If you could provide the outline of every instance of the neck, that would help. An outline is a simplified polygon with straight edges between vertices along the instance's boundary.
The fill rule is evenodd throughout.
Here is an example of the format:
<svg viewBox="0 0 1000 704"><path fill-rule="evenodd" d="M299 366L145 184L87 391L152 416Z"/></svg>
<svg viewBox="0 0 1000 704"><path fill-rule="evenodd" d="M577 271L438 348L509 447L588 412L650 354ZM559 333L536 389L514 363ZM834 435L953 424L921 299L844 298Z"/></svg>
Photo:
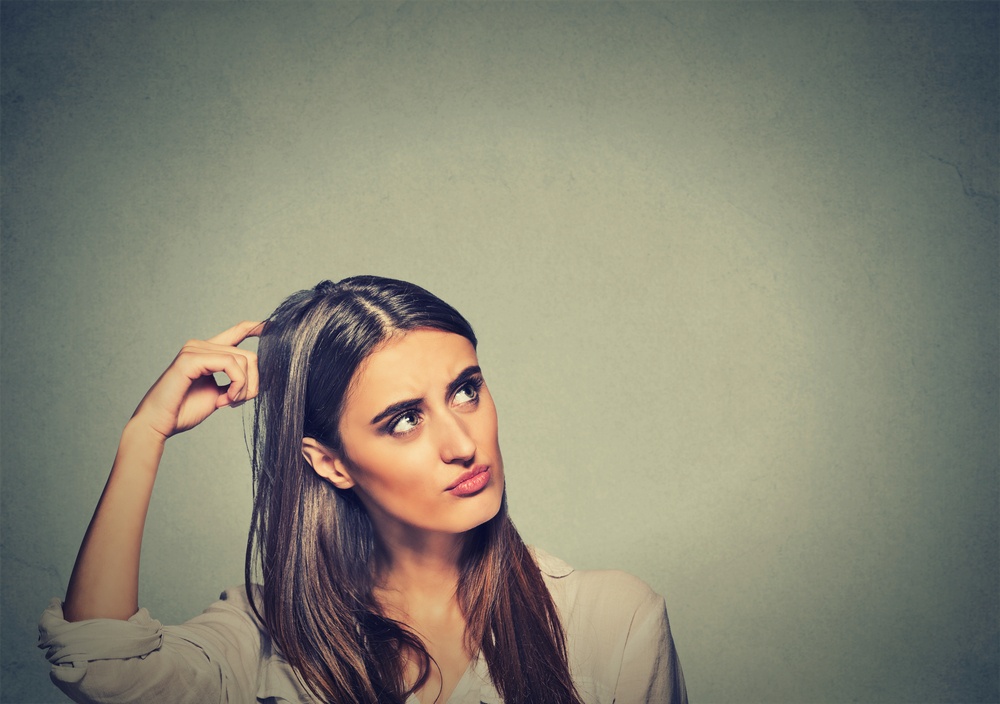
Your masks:
<svg viewBox="0 0 1000 704"><path fill-rule="evenodd" d="M384 589L404 591L432 591L439 594L445 593L453 594L457 584L459 573L459 564L463 543L462 536L437 534L431 535L418 535L408 534L404 536L380 536L380 584Z"/></svg>
<svg viewBox="0 0 1000 704"><path fill-rule="evenodd" d="M463 534L429 533L412 530L393 530L391 525L389 530L376 529L378 548L378 585L376 593L384 608L415 616L417 611L439 611L457 607L457 590L460 571L459 563L465 539Z"/></svg>

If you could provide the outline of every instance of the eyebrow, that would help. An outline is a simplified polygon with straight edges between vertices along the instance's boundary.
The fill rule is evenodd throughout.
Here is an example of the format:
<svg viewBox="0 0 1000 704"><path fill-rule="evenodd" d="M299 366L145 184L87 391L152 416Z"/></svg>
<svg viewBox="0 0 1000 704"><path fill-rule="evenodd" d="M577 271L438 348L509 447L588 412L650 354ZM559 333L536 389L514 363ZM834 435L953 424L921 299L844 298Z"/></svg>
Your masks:
<svg viewBox="0 0 1000 704"><path fill-rule="evenodd" d="M388 406L379 413L370 421L371 425L375 425L387 418L395 414L422 404L425 400L422 398L415 398L399 401ZM470 365L461 371L449 384L447 390L447 395L450 396L456 391L472 377L481 374L481 368L477 365Z"/></svg>

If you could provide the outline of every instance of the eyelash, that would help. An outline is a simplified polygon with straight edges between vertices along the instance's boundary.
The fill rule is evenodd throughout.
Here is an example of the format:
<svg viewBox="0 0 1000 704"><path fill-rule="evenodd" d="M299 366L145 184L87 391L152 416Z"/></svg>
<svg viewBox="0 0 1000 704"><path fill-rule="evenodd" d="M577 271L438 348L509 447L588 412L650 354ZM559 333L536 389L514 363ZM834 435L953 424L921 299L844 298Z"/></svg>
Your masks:
<svg viewBox="0 0 1000 704"><path fill-rule="evenodd" d="M468 387L471 387L471 398L469 402L478 402L479 398L480 392L484 384L483 378L479 376L475 376L467 379L456 390L456 395L460 391Z"/></svg>
<svg viewBox="0 0 1000 704"><path fill-rule="evenodd" d="M420 413L418 409L414 408L403 411L391 419L384 427L384 433L398 437L402 437L412 432L420 422L418 421L414 423L414 428L406 431L397 432L395 428L402 420L410 416L419 417ZM471 388L470 399L462 404L478 404L481 390L485 383L483 378L479 376L475 376L464 380L461 385L456 388L455 395L464 389Z"/></svg>

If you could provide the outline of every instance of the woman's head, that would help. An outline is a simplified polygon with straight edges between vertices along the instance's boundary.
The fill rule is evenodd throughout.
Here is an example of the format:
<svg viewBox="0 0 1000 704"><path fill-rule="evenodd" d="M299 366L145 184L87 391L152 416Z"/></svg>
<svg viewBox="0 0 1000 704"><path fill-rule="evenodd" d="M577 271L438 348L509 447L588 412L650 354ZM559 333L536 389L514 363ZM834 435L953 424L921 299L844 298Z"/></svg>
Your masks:
<svg viewBox="0 0 1000 704"><path fill-rule="evenodd" d="M367 276L348 278L336 284L327 281L287 298L267 321L259 346L260 392L255 426L259 467L257 503L265 501L308 533L338 533L338 545L359 558L371 556L371 521L378 534L412 528L460 532L485 522L499 511L503 488L502 462L496 438L496 415L476 361L476 337L470 325L453 307L416 285L386 278ZM473 500L465 493L446 490L470 471L489 476Z"/></svg>
<svg viewBox="0 0 1000 704"><path fill-rule="evenodd" d="M563 637L557 613L530 554L506 514L495 408L479 372L473 329L455 309L416 285L367 275L322 284L290 296L267 321L258 346L260 388L255 407L252 454L255 497L247 548L246 579L253 582L253 566L259 563L263 576L262 612L251 602L278 648L315 694L325 701L402 702L428 677L429 658L421 640L404 625L385 617L373 592L379 581L378 546L434 534L463 535L457 599L467 621L465 637L469 652L481 651L505 701L578 702L569 674ZM416 654L421 666L417 683L403 683L404 662Z"/></svg>

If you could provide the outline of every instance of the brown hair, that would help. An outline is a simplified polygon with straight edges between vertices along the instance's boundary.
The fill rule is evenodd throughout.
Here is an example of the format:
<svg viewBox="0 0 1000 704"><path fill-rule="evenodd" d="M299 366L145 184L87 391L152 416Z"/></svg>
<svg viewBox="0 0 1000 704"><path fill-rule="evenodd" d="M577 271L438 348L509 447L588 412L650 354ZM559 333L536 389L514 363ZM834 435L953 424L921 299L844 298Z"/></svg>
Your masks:
<svg viewBox="0 0 1000 704"><path fill-rule="evenodd" d="M308 435L334 450L341 450L338 426L347 390L358 366L393 332L426 327L456 333L477 344L472 327L455 309L418 286L378 276L351 277L336 284L326 281L286 299L269 318L259 343L260 392L255 405L251 454L254 482L254 501L245 567L247 583L258 564L264 581L259 608L250 589L252 607L283 656L317 697L329 704L402 702L427 681L431 660L418 636L404 625L383 615L373 594L377 581L375 532L363 506L351 490L339 490L316 475L301 456L301 440ZM536 563L508 517L505 495L497 516L467 534L462 553L457 598L466 620L465 646L485 658L494 685L507 704L526 702L581 704L568 669L564 631ZM407 689L402 673L406 652L418 657L419 678Z"/></svg>

